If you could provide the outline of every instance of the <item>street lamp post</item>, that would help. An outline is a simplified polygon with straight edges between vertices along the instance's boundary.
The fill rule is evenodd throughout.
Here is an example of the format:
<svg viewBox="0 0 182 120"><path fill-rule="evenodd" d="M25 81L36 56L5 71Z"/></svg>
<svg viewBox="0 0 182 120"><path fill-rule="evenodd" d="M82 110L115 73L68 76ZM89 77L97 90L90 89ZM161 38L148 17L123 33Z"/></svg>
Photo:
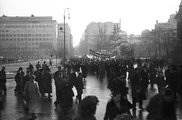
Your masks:
<svg viewBox="0 0 182 120"><path fill-rule="evenodd" d="M64 11L64 29L63 27L64 31L64 50L63 61L64 73L65 71L65 60L66 54L65 56L66 52L65 54L66 50L66 33L65 20L66 18L65 13L67 9L68 11L68 19L70 19L69 8L65 8Z"/></svg>

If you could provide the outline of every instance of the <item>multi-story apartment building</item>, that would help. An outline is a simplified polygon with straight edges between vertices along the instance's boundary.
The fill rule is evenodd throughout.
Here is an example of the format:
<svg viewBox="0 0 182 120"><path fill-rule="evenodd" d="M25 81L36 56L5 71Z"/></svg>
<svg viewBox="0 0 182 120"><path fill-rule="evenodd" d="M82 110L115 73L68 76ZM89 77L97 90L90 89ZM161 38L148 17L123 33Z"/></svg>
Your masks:
<svg viewBox="0 0 182 120"><path fill-rule="evenodd" d="M8 17L3 15L0 19L0 56L12 58L37 58L50 56L52 49L56 49L57 33L57 25L56 21L52 19L52 17L47 16L41 17L35 16L33 15L29 17Z"/></svg>

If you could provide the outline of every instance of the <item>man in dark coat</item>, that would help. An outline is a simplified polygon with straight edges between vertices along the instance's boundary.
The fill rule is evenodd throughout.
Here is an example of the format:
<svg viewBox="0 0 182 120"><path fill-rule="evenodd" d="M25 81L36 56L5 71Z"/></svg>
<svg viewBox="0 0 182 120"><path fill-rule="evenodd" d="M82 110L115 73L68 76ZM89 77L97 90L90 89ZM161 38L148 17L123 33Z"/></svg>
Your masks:
<svg viewBox="0 0 182 120"><path fill-rule="evenodd" d="M44 69L46 70L43 70L42 76L42 80L44 88L44 93L48 93L48 96L49 98L53 96L51 95L52 91L52 80L51 75L48 70L49 69Z"/></svg>
<svg viewBox="0 0 182 120"><path fill-rule="evenodd" d="M64 68L61 66L59 66L58 69L59 70L55 72L54 77L56 92L56 98L55 105L57 105L57 102L61 99L62 95L61 97L61 93L63 86L62 82L63 76L63 72Z"/></svg>
<svg viewBox="0 0 182 120"><path fill-rule="evenodd" d="M15 88L15 94L19 93L22 94L24 88L23 87L23 80L25 72L24 74L23 69L24 68L20 67L17 72L15 76L16 87Z"/></svg>
<svg viewBox="0 0 182 120"><path fill-rule="evenodd" d="M83 84L83 78L81 73L78 73L78 77L77 75L76 80L75 85L74 85L77 91L77 96L76 96L79 103L80 103L82 99L83 87L84 89Z"/></svg>
<svg viewBox="0 0 182 120"><path fill-rule="evenodd" d="M6 80L7 82L6 78L6 74L5 67L2 67L1 71L0 72L0 91L1 89L0 93L1 95L3 91L5 96L7 90L6 85Z"/></svg>

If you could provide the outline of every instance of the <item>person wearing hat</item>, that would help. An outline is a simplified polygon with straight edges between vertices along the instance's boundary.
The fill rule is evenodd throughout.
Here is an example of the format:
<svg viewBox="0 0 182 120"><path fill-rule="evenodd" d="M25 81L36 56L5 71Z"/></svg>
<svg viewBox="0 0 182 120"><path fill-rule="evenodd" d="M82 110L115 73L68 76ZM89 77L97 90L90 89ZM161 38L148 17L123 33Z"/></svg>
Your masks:
<svg viewBox="0 0 182 120"><path fill-rule="evenodd" d="M4 93L5 96L7 90L6 85L6 80L7 82L6 78L6 74L5 67L3 66L0 72L0 91L1 89L0 93L1 95L3 91Z"/></svg>
<svg viewBox="0 0 182 120"><path fill-rule="evenodd" d="M96 112L97 106L99 102L98 98L95 96L86 96L81 102L78 107L78 114L76 118L73 120L96 120L95 114Z"/></svg>

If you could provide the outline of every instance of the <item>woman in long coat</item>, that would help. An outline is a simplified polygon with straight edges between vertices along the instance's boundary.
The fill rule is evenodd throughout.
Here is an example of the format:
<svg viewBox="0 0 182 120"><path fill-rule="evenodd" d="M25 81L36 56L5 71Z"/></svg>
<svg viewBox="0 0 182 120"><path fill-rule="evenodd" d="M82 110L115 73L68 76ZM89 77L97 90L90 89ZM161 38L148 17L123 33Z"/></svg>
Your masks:
<svg viewBox="0 0 182 120"><path fill-rule="evenodd" d="M37 118L36 117L35 114L40 98L40 94L38 84L35 80L35 76L33 75L31 75L30 80L27 82L26 82L24 90L24 96L27 103L27 105L29 113L31 113L32 120L33 119Z"/></svg>

